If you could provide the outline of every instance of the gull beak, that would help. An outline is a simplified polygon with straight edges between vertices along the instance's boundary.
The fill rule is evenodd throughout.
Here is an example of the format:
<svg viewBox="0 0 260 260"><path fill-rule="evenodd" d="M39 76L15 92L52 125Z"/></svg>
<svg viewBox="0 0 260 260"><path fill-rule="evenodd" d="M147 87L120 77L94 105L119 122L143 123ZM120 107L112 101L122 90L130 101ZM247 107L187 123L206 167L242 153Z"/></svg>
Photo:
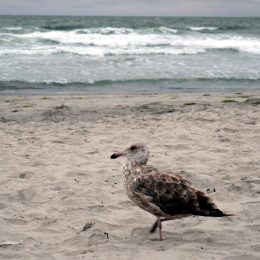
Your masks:
<svg viewBox="0 0 260 260"><path fill-rule="evenodd" d="M125 154L122 154L124 153L118 152L113 154L112 154L110 158L111 159L115 159Z"/></svg>

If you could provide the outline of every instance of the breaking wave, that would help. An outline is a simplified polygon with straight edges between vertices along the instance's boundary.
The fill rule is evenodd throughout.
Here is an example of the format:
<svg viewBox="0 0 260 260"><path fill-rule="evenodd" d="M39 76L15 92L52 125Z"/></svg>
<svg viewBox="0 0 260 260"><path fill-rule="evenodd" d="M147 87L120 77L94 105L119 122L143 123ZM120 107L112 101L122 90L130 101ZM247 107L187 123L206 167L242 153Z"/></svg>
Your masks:
<svg viewBox="0 0 260 260"><path fill-rule="evenodd" d="M113 55L137 55L160 54L170 55L193 54L198 54L213 49L229 49L256 54L260 54L260 39L253 37L230 35L177 35L172 31L175 29L164 28L160 28L160 32L164 31L163 35L155 32L155 31L145 34L133 32L128 28L98 28L96 32L91 29L79 29L71 31L51 31L45 32L37 31L30 33L17 34L15 33L0 33L2 37L1 41L13 42L17 47L5 48L7 47L0 48L0 55L18 54L23 55L48 55L56 53L70 53L82 55L98 56ZM213 29L213 27L194 27L193 30L205 30L201 28ZM113 34L108 33L113 29ZM28 44L33 46L28 49Z"/></svg>

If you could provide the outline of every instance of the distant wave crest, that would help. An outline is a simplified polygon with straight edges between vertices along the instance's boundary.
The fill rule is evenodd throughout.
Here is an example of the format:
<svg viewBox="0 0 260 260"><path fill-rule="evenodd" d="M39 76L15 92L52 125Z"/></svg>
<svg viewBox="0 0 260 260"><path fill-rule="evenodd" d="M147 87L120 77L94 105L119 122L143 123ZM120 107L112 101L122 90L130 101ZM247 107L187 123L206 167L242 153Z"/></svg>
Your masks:
<svg viewBox="0 0 260 260"><path fill-rule="evenodd" d="M192 26L187 28L191 29L189 30L196 31L211 31L218 30L218 27L196 27Z"/></svg>

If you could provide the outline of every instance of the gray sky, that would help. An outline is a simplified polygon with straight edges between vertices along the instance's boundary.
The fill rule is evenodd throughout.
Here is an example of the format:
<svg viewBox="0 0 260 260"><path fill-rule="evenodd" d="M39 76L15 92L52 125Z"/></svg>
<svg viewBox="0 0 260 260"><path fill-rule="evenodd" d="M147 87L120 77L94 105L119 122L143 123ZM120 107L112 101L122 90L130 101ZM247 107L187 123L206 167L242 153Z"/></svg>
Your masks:
<svg viewBox="0 0 260 260"><path fill-rule="evenodd" d="M0 14L45 15L113 15L122 16L126 15L163 16L244 16L256 16L260 17L260 0L127 0L62 0L0 0Z"/></svg>

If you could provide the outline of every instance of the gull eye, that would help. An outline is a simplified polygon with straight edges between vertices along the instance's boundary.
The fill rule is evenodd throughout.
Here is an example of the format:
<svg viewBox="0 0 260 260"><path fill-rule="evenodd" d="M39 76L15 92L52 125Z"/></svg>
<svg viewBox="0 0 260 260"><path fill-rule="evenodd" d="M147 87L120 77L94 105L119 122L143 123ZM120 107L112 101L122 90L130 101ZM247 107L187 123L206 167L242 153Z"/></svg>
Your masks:
<svg viewBox="0 0 260 260"><path fill-rule="evenodd" d="M132 151L137 149L138 147L134 145L130 147L130 151L131 149Z"/></svg>

